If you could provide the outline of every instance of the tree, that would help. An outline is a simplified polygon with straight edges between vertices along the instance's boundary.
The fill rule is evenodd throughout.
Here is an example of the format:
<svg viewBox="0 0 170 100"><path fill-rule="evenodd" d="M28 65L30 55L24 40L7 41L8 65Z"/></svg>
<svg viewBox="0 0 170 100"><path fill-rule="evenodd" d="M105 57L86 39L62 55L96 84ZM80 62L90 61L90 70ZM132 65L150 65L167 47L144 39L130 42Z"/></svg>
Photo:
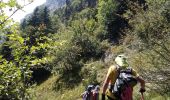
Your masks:
<svg viewBox="0 0 170 100"><path fill-rule="evenodd" d="M38 27L41 23L42 18L41 20L40 17L40 11L39 7L36 7L32 15L30 21L29 19L28 25L35 26L33 27Z"/></svg>
<svg viewBox="0 0 170 100"><path fill-rule="evenodd" d="M27 55L26 52L28 47L25 45L24 40L21 35L17 24L11 20L10 21L11 16L19 10L26 6L27 5L19 5L16 0L10 0L7 2L1 1L0 4L1 11L0 16L0 25L1 35L3 35L3 40L0 47L1 50L0 57L0 99L5 100L14 100L12 99L19 100L25 100L30 99L29 92L28 93L29 85L25 83L27 83L27 80L29 80L31 75L30 67L32 63L31 62L33 58L31 55ZM4 9L5 8L8 7L11 9L15 9L17 10L12 10L12 14L10 16L6 16L4 12L5 12Z"/></svg>
<svg viewBox="0 0 170 100"><path fill-rule="evenodd" d="M114 37L115 39L115 35L117 38L117 34L112 31L113 29L114 31L115 25L114 27L112 23L114 23L116 19L116 14L118 3L116 0L99 0L98 7L98 13L97 15L98 21L100 25L99 29L101 29L101 33L103 34L99 34L102 36L98 36L103 39L101 40L106 39L110 39Z"/></svg>
<svg viewBox="0 0 170 100"><path fill-rule="evenodd" d="M29 19L25 18L21 25L21 29L22 29L24 33L22 34L25 39L25 42L28 47L29 47L28 51L30 51L30 48L34 47L38 47L40 43L41 44L42 44L48 41L49 40L47 40L50 34L54 32L52 28L53 28L52 25L50 17L48 8L44 6L40 6L36 8L33 13L30 17ZM46 53L46 52L45 48L41 48L38 50L37 48L37 50L33 55L39 58L42 58ZM22 27L23 26L25 27Z"/></svg>
<svg viewBox="0 0 170 100"><path fill-rule="evenodd" d="M27 92L28 87L26 84L26 80L30 78L31 73L29 69L29 62L31 58L31 57L24 55L26 48L26 47L24 44L24 39L19 35L17 27L14 23L13 25L10 25L10 28L9 28L11 33L6 35L6 37L8 40L3 42L1 45L2 45L2 51L0 54L0 64L1 62L0 71L0 90L1 96L0 94L0 99L10 100L11 99L29 99L28 90ZM5 50L10 50L8 51ZM5 54L3 53L6 52ZM8 58L7 56L8 54Z"/></svg>
<svg viewBox="0 0 170 100"><path fill-rule="evenodd" d="M145 63L144 64L151 69L145 70L144 68L143 74L147 76L151 76L151 78L147 80L152 83L156 85L154 91L162 93L167 93L170 91L169 89L170 85L166 82L169 82L169 78L168 78L170 74L169 63L170 59L169 54L170 56L170 40L169 42L170 34L170 25L166 16L170 14L166 10L170 8L169 6L167 7L168 4L170 4L169 1L154 1L148 0L148 5L149 3L147 10L139 9L135 9L137 13L133 16L133 12L129 11L125 14L126 18L129 19L129 23L131 27L125 32L133 36L137 37L138 40L135 40L137 47L136 45L134 49L138 49L136 48L139 47L139 53L144 55L145 56L141 59L145 61ZM162 77L158 79L152 78L154 77L159 77L157 76L161 76Z"/></svg>
<svg viewBox="0 0 170 100"><path fill-rule="evenodd" d="M42 17L43 23L45 26L46 27L45 32L46 34L50 33L54 33L54 30L53 29L51 20L49 12L50 12L47 7L44 7L42 14L43 18Z"/></svg>

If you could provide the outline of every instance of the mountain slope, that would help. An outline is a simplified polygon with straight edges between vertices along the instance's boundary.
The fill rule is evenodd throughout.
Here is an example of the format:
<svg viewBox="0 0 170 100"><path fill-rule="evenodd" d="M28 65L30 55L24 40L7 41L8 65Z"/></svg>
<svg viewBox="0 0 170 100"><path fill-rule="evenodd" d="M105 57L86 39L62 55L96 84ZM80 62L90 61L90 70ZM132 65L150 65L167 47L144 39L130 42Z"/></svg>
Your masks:
<svg viewBox="0 0 170 100"><path fill-rule="evenodd" d="M65 2L69 0L46 0L46 1L45 5L49 8L49 10L55 11L54 10L62 7L66 4L67 3Z"/></svg>

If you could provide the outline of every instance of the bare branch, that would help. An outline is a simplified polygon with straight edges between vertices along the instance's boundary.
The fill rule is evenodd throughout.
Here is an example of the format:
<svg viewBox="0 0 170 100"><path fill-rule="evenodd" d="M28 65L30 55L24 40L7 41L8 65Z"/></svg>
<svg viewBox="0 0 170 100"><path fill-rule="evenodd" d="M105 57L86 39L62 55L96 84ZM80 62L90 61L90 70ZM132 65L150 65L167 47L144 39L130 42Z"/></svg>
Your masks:
<svg viewBox="0 0 170 100"><path fill-rule="evenodd" d="M1 26L14 15L17 11L21 10L25 7L31 4L33 1L32 1L27 4L22 5L24 6L19 7L14 11L13 12L13 13L1 22L0 21L0 26Z"/></svg>

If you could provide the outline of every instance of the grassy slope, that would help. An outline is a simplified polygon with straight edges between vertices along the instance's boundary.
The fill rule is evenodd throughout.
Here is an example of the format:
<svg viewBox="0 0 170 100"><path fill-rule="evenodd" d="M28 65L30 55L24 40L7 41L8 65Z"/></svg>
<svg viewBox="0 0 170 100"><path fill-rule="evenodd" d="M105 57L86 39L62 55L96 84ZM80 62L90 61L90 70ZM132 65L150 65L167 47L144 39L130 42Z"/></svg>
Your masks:
<svg viewBox="0 0 170 100"><path fill-rule="evenodd" d="M34 94L33 99L34 100L82 100L80 96L81 94L84 90L84 86L82 85L81 84L73 89L68 90L58 91L53 90L54 83L56 82L57 78L56 76L53 76L51 77L47 80L41 84L37 86L34 88L32 93ZM145 96L145 100L170 100L170 96L166 95L162 95L155 93L153 91L151 92L146 92L144 96ZM139 85L137 85L134 89L134 100L140 100L140 93L138 92L139 88Z"/></svg>
<svg viewBox="0 0 170 100"><path fill-rule="evenodd" d="M69 90L66 90L66 89L61 92L62 91L55 91L53 88L55 84L55 83L58 78L57 76L51 76L50 78L41 84L37 86L33 89L32 88L33 92L34 96L33 95L33 100L81 100L80 94L84 91L85 87L81 84L74 88ZM155 93L155 91L150 90L148 87L152 86L152 83L147 83L146 86L146 93L144 94L145 98L145 100L170 100L170 95L166 94L167 95L163 95ZM99 65L103 64L98 62L97 61L97 65L94 64L93 66L97 66L98 69L97 74L98 72L97 79L99 81L102 85L102 83L104 79L105 73L107 73L108 67L105 67L109 65L110 65L112 61L111 61L107 64L101 65L104 67L99 68ZM129 54L130 58L135 58L130 60L133 60L131 61L130 61L132 66L138 66L140 66L137 64L146 63L144 62L140 62L145 60L139 59L138 60L140 61L137 61L137 55L134 54L134 51L132 55L129 51ZM134 89L134 100L140 100L140 93L138 91L140 87L139 88L139 83ZM117 47L114 47L112 51L115 51L112 53L116 54L120 52L121 51L120 47L116 46ZM135 69L140 69L137 67L137 68L135 67ZM139 70L136 71L140 72ZM144 64L143 66L145 66ZM118 49L115 49L116 48Z"/></svg>
<svg viewBox="0 0 170 100"><path fill-rule="evenodd" d="M80 95L84 90L84 87L81 85L78 86L73 89L69 90L63 90L62 92L60 91L57 92L54 90L53 89L55 82L57 79L57 77L55 76L50 77L48 80L47 80L41 84L35 87L35 89L33 89L33 100L81 100Z"/></svg>

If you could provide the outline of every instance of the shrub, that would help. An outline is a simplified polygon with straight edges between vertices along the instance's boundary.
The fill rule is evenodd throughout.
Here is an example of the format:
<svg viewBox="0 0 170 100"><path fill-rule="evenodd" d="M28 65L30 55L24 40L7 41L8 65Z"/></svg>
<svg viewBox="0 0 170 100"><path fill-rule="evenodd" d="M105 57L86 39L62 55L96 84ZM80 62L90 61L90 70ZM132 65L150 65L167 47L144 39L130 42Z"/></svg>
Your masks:
<svg viewBox="0 0 170 100"><path fill-rule="evenodd" d="M138 13L134 15L129 11L124 15L129 19L129 23L131 27L131 28L126 31L128 34L133 35L134 40L133 41L131 45L129 45L131 51L137 50L138 56L134 57L135 61L139 62L137 66L145 65L143 68L139 67L144 76L147 80L153 84L157 84L158 85L154 87L155 92L158 88L159 92L158 90L157 92L167 93L169 90L169 86L166 82L168 81L169 74L169 58L170 52L169 46L170 42L169 40L170 36L169 31L170 33L169 23L167 19L168 12L166 12L168 8L166 8L166 5L170 3L167 1L152 1L148 0L148 8L145 12L143 9L135 9ZM155 76L160 78L152 78L155 77Z"/></svg>

